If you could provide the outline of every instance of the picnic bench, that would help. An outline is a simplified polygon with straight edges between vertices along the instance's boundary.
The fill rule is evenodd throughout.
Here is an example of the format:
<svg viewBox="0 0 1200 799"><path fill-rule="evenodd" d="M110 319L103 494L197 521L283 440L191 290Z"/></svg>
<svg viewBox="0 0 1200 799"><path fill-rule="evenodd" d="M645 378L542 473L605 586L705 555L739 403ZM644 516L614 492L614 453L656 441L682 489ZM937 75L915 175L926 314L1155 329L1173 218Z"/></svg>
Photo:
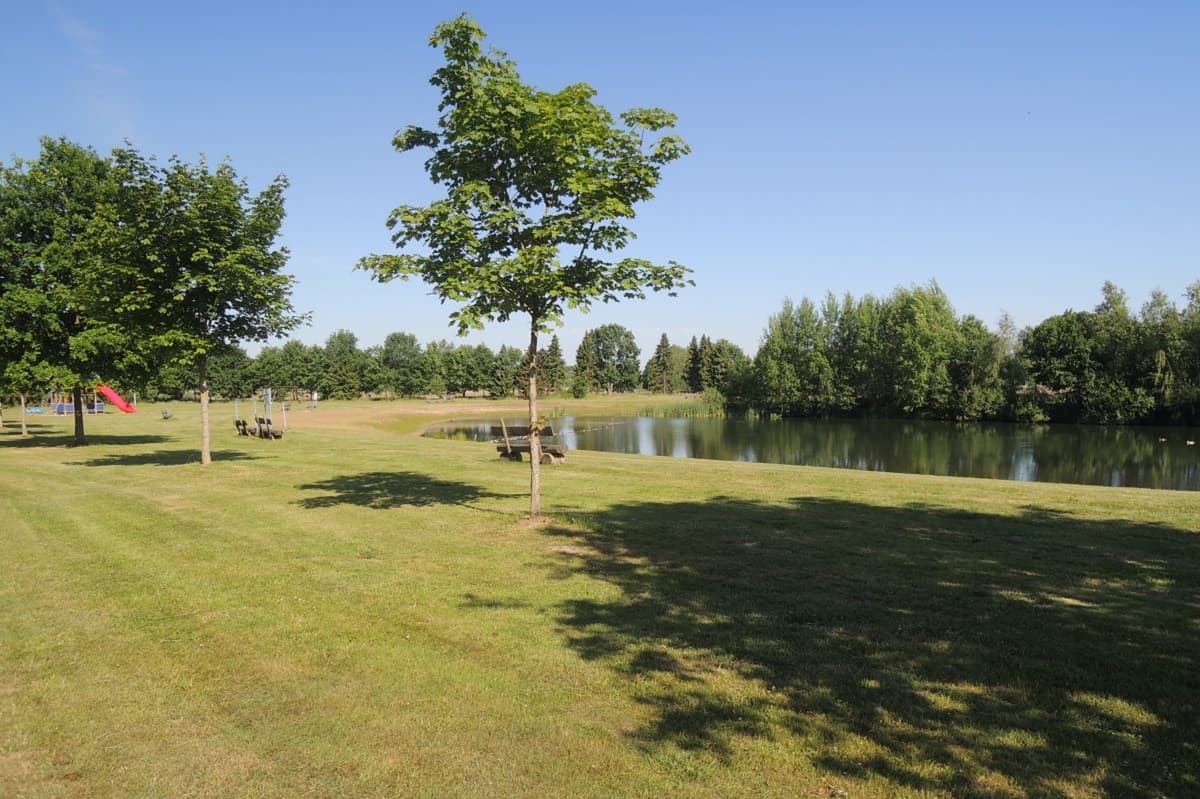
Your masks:
<svg viewBox="0 0 1200 799"><path fill-rule="evenodd" d="M498 439L497 448L500 458L521 462L524 454L532 452L529 438L531 430L530 426L509 426L501 419L500 425L491 427L491 437ZM541 436L541 464L560 464L566 461L566 447L560 444L550 443L544 440L553 437L553 431L548 424L544 429L545 435Z"/></svg>

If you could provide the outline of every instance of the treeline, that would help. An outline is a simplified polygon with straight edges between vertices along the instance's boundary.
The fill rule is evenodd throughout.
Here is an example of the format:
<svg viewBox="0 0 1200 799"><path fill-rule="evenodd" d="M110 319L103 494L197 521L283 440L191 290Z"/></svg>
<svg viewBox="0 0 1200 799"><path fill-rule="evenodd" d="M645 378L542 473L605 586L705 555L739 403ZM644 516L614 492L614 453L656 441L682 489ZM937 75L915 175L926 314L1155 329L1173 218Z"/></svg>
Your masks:
<svg viewBox="0 0 1200 799"><path fill-rule="evenodd" d="M244 397L269 386L277 396L308 397L313 390L326 399L354 399L364 395L389 396L470 395L511 396L521 393L527 384L529 363L523 350L503 345L497 352L484 345L457 345L441 339L422 346L413 334L402 332L389 334L382 345L360 348L355 333L339 329L321 345L308 345L292 339L281 346L264 347L253 359L240 347L227 347L209 357L209 390L224 398ZM191 397L197 381L194 369L167 366L141 389L154 399L181 399ZM567 370L556 335L539 353L539 383L551 393L566 387Z"/></svg>
<svg viewBox="0 0 1200 799"><path fill-rule="evenodd" d="M313 390L326 399L352 399L367 395L382 397L469 395L499 398L525 394L530 366L525 351L505 345L494 351L486 345L458 345L441 339L422 345L412 333L396 332L388 335L382 345L360 348L356 334L341 329L329 336L324 345L308 345L292 339L281 346L265 347L253 358L240 347L225 347L209 355L208 380L212 394L225 398L245 397L270 386L277 396L308 397ZM593 393L631 392L641 389L672 392L720 390L735 367L749 365L749 360L738 347L725 340L693 339L689 348L669 345L665 336L643 370L640 364L640 350L630 329L611 323L586 332L577 350L573 367L566 364L557 335L537 356L539 394L570 393L578 398ZM168 364L142 385L125 386L152 399L184 399L193 396L198 381L195 369Z"/></svg>
<svg viewBox="0 0 1200 799"><path fill-rule="evenodd" d="M1101 302L1093 311L1067 311L1018 332L1006 318L995 333L974 316L959 317L937 283L897 289L886 298L827 295L819 306L806 298L797 303L788 302L769 321L753 365L724 388L731 403L783 416L877 416L967 420L1060 421L1110 424L1139 423L1196 423L1200 392L1200 281L1188 289L1186 306L1180 309L1160 290L1135 314L1130 310L1125 293L1110 282L1103 285Z"/></svg>
<svg viewBox="0 0 1200 799"><path fill-rule="evenodd" d="M819 305L811 300L789 301L768 322L754 359L728 340L694 336L687 346L671 343L665 333L643 365L634 333L619 324L604 325L585 332L572 365L566 363L556 335L538 356L540 391L577 395L643 390L662 393L717 392L729 411L816 417L871 417L1104 423L1195 423L1200 420L1200 282L1190 287L1182 309L1159 290L1135 313L1129 307L1125 293L1109 282L1102 289L1102 301L1092 311L1066 311L1021 331L1005 318L994 331L973 315L959 316L939 285L901 287L885 298L827 295ZM528 362L521 349L436 341L421 345L412 333L392 333L381 346L360 348L354 333L341 329L320 346L290 341L280 347L266 347L253 359L238 347L223 349L209 358L209 383L215 395L244 396L269 385L278 393L318 391L324 397L463 395L502 397L521 395L528 383ZM180 398L194 388L195 372L168 365L145 388L150 397Z"/></svg>

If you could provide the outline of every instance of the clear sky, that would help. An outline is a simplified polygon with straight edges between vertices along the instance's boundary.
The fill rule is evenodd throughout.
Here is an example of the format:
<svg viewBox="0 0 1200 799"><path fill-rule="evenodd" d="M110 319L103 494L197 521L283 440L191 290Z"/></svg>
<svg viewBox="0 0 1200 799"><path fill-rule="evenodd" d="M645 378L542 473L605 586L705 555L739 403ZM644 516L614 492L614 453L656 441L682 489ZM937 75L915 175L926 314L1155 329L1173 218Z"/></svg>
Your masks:
<svg viewBox="0 0 1200 799"><path fill-rule="evenodd" d="M467 10L518 64L525 80L547 90L586 81L614 114L631 106L659 106L676 113L693 154L667 167L657 197L640 209L631 256L687 263L697 284L674 298L659 297L569 314L559 334L569 360L585 329L613 321L631 328L647 357L663 332L679 345L702 333L731 340L753 354L767 319L786 297L819 299L825 292L886 295L897 286L937 280L961 314L972 313L993 327L1005 310L1023 327L1064 310L1094 308L1106 279L1125 289L1135 310L1159 287L1182 305L1184 288L1200 275L1200 2L738 2L370 2L25 2L6 4L0 58L0 159L37 156L39 135L61 136L106 152L126 138L148 155L229 158L255 191L280 172L290 178L284 236L298 284L293 301L314 320L293 337L316 344L341 327L356 332L361 346L379 344L390 331L413 332L423 341L452 337L446 311L421 283L378 284L351 267L362 254L392 250L384 220L393 206L433 199L420 154L397 154L389 144L394 131L408 124L434 125L438 95L427 82L441 55L426 43L435 24ZM493 325L467 341L525 346L524 326Z"/></svg>

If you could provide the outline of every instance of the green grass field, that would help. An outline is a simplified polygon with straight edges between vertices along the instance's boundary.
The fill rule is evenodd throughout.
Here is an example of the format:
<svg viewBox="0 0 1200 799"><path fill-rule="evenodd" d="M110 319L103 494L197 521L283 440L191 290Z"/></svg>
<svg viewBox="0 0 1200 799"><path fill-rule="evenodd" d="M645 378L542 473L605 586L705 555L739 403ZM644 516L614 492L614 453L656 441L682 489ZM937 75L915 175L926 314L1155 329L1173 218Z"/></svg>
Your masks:
<svg viewBox="0 0 1200 799"><path fill-rule="evenodd" d="M236 437L228 406L214 406L214 464L200 467L198 408L175 404L170 421L149 406L141 414L88 417L89 446L69 447L70 418L38 418L32 440L22 440L8 410L0 442L0 797L782 796L797 797L1196 797L1200 790L1200 496L1194 493L1017 483L572 452L566 465L542 470L546 524L526 523L528 465L499 461L490 445L423 439L413 433L429 421L496 409L486 403L378 402L293 410L281 442ZM617 402L545 404L611 411Z"/></svg>

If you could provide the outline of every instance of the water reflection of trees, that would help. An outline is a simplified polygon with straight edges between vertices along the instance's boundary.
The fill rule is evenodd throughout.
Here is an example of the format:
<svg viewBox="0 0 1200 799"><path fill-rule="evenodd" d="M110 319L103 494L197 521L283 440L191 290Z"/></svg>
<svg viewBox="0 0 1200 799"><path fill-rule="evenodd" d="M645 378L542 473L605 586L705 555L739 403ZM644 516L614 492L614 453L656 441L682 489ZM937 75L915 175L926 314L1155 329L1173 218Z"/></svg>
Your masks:
<svg viewBox="0 0 1200 799"><path fill-rule="evenodd" d="M713 419L670 419L623 417L566 417L554 420L558 440L571 448L649 455L751 461L909 473L1200 490L1200 448L1186 446L1185 439L1196 435L1176 429L1063 425L1049 426L954 423L911 420ZM492 423L474 420L440 425L434 433L487 441Z"/></svg>

